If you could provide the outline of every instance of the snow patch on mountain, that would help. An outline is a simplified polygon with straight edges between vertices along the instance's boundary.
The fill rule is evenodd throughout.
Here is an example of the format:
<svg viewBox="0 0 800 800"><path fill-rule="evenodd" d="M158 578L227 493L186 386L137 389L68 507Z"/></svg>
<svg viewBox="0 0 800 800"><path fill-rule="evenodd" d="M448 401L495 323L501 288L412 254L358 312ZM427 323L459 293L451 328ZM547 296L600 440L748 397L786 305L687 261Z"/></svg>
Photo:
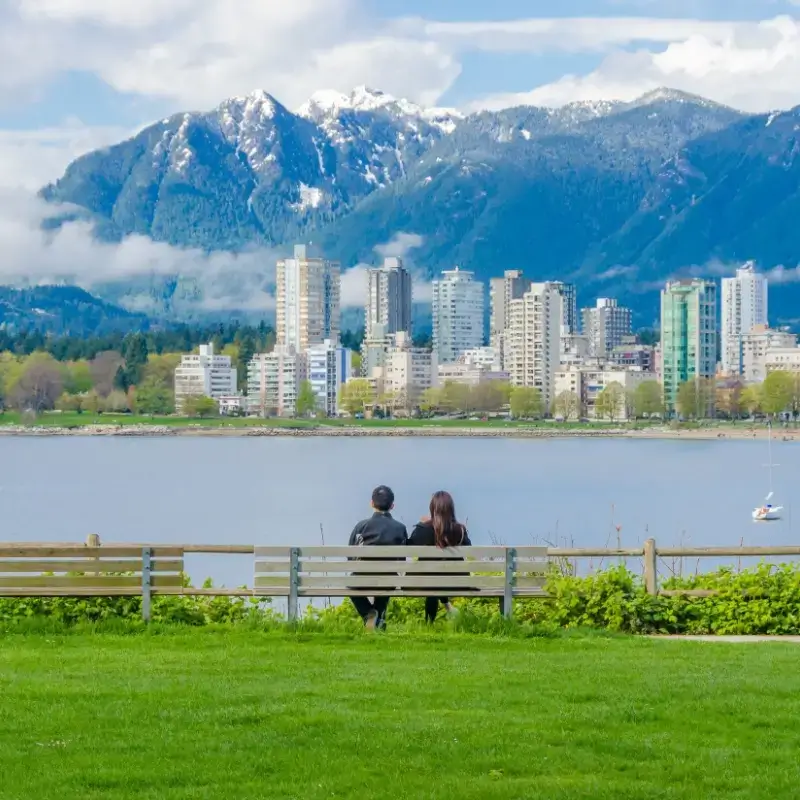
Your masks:
<svg viewBox="0 0 800 800"><path fill-rule="evenodd" d="M309 186L301 182L299 185L299 190L300 200L290 205L293 210L297 212L302 213L318 208L323 201L325 196L323 191L316 187Z"/></svg>

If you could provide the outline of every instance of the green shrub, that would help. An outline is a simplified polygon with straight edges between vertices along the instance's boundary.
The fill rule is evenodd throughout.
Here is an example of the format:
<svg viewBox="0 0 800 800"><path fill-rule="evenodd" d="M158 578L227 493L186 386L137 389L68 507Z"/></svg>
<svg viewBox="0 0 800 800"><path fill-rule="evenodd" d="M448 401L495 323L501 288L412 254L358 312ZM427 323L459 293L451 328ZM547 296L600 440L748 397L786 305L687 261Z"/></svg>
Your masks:
<svg viewBox="0 0 800 800"><path fill-rule="evenodd" d="M685 578L675 577L663 582L663 589L710 589L719 593L711 597L649 596L640 577L620 564L582 578L554 568L547 579L548 598L515 599L513 622L502 617L497 598L462 598L453 600L460 612L450 621L442 611L436 625L457 631L493 635L550 635L560 629L595 629L632 634L800 634L800 564L763 564L739 572L729 568ZM40 625L72 626L120 621L141 624L141 597L78 598L29 598L0 598L0 630L10 630L22 623L26 629ZM285 628L285 621L268 599L203 596L155 596L152 601L152 621L157 624L210 625L247 625L259 629ZM361 626L352 604L345 600L320 606L312 603L304 607L302 618L292 625L300 631L334 631L356 634ZM424 598L394 598L389 606L388 624L394 629L424 630ZM208 580L203 587L212 588Z"/></svg>

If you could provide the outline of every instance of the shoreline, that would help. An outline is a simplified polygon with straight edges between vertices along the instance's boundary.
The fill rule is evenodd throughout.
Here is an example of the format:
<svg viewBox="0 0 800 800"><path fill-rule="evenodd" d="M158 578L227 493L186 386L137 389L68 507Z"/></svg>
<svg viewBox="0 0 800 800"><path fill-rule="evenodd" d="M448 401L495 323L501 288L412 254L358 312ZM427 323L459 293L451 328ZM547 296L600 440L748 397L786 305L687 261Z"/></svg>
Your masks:
<svg viewBox="0 0 800 800"><path fill-rule="evenodd" d="M471 438L516 439L595 438L740 441L767 438L767 428L740 427L684 429L653 428L632 430L623 428L563 429L556 427L509 428L447 427L441 426L411 427L326 426L297 428L277 426L228 427L195 425L174 426L138 424L124 425L109 424L66 427L9 425L0 427L0 436L41 437L75 436L170 437L318 437ZM780 442L800 440L800 428L780 428L773 432L773 441Z"/></svg>

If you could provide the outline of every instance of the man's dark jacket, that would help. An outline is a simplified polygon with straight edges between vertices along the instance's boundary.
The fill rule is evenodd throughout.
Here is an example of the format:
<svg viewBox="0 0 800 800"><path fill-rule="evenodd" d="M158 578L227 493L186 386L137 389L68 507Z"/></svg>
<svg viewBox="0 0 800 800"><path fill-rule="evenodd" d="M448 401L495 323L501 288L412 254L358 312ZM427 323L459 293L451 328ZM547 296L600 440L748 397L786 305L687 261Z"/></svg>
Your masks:
<svg viewBox="0 0 800 800"><path fill-rule="evenodd" d="M376 547L383 546L405 546L408 538L405 525L393 519L389 512L375 512L372 517L361 521L355 526L350 536L349 545L354 546ZM392 560L368 557L359 560L369 561ZM359 571L352 574L356 575L377 574ZM370 590L370 587L362 587L366 590ZM371 587L373 591L379 587Z"/></svg>

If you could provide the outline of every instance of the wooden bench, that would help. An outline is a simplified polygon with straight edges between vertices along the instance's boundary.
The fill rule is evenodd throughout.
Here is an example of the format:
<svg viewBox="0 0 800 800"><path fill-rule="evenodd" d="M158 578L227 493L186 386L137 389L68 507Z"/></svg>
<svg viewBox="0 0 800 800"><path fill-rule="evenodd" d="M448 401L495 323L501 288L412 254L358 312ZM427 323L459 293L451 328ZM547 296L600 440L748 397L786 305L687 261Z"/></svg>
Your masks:
<svg viewBox="0 0 800 800"><path fill-rule="evenodd" d="M153 594L182 594L184 563L183 550L177 547L117 546L88 547L81 545L65 545L45 546L33 544L0 545L0 597L32 597L139 596L143 597L142 610L144 620L150 619L150 599Z"/></svg>
<svg viewBox="0 0 800 800"><path fill-rule="evenodd" d="M255 547L254 593L258 596L287 597L289 619L297 618L299 598L363 596L413 596L494 597L503 598L504 613L511 617L513 597L544 597L547 565L547 547L473 547L444 550L427 547L357 547Z"/></svg>

